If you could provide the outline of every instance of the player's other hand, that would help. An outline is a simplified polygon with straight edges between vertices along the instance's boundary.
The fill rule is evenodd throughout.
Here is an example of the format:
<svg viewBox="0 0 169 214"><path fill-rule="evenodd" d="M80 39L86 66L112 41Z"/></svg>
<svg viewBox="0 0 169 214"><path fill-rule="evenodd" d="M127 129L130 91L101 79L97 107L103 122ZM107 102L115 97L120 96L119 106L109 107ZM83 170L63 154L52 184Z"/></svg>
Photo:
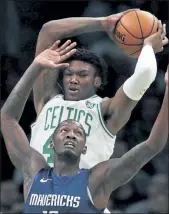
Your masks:
<svg viewBox="0 0 169 214"><path fill-rule="evenodd" d="M46 69L46 68L50 69L54 69L64 67L66 67L70 65L67 63L62 63L66 60L76 52L76 50L74 47L77 45L76 42L73 42L72 44L71 40L67 40L62 46L58 47L60 43L60 40L57 40L53 45L51 48L47 49L41 53L34 59L34 63Z"/></svg>
<svg viewBox="0 0 169 214"><path fill-rule="evenodd" d="M104 30L105 30L111 39L114 39L113 34L114 36L114 30L116 26L118 21L120 20L123 15L131 11L136 10L141 10L136 8L135 9L131 9L115 14L105 17L102 21L102 25Z"/></svg>
<svg viewBox="0 0 169 214"><path fill-rule="evenodd" d="M165 46L167 43L168 45L168 38L166 36L166 25L164 24L162 25L161 21L159 21L158 32L148 37L144 40L144 45L151 45L155 53L157 53L163 51L164 48L162 47Z"/></svg>

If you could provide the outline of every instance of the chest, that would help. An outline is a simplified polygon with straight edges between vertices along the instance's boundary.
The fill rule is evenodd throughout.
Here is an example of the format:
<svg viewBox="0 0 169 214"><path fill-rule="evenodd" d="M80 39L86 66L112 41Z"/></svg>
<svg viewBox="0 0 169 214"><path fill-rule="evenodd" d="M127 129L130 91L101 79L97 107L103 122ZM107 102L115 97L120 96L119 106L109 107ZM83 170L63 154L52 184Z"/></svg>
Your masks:
<svg viewBox="0 0 169 214"><path fill-rule="evenodd" d="M41 178L36 181L33 185L30 191L26 204L26 210L29 211L36 213L36 212L41 213L48 213L52 211L59 213L63 213L67 212L70 213L74 212L75 213L85 211L90 211L91 207L90 209L89 202L87 192L87 182L85 182L83 178L79 180L77 177L75 178L50 179Z"/></svg>
<svg viewBox="0 0 169 214"><path fill-rule="evenodd" d="M94 102L86 101L67 101L55 99L49 102L43 109L36 123L37 125L42 127L44 131L54 130L56 126L62 122L63 121L68 119L72 119L80 122L83 126L85 130L87 136L89 136L92 128L95 128L92 126L97 126L97 121L99 121L98 103Z"/></svg>

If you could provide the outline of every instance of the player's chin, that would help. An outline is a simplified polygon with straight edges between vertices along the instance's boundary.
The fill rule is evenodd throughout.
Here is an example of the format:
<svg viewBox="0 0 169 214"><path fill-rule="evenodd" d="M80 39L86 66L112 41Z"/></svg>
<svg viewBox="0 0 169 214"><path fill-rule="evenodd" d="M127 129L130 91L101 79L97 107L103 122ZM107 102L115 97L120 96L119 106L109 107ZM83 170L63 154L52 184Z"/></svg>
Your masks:
<svg viewBox="0 0 169 214"><path fill-rule="evenodd" d="M80 92L72 93L71 94L68 90L67 94L66 92L65 95L66 100L77 101L81 99L81 95Z"/></svg>
<svg viewBox="0 0 169 214"><path fill-rule="evenodd" d="M69 160L77 160L78 158L78 154L77 156L76 152L70 149L66 149L64 152L64 157Z"/></svg>

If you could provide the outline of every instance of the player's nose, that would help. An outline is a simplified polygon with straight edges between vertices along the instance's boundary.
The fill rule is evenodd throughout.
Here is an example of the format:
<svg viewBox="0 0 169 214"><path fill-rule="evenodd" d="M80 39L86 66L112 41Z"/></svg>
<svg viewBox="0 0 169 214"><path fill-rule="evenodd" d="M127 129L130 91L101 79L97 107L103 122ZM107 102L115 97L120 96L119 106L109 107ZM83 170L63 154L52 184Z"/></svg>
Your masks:
<svg viewBox="0 0 169 214"><path fill-rule="evenodd" d="M67 134L66 138L69 139L75 140L76 138L73 131L71 131Z"/></svg>
<svg viewBox="0 0 169 214"><path fill-rule="evenodd" d="M73 84L78 84L79 80L78 82L78 79L76 75L72 75L70 82Z"/></svg>

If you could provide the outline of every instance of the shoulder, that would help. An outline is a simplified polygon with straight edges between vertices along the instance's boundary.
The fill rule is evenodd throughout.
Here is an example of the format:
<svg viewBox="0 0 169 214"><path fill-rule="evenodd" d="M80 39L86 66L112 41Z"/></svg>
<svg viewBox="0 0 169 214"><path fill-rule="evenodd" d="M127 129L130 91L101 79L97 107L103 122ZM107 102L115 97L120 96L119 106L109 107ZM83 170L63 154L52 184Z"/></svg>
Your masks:
<svg viewBox="0 0 169 214"><path fill-rule="evenodd" d="M62 94L57 94L57 95L51 98L48 102L49 102L56 99L62 99L63 100L64 99L64 95Z"/></svg>

